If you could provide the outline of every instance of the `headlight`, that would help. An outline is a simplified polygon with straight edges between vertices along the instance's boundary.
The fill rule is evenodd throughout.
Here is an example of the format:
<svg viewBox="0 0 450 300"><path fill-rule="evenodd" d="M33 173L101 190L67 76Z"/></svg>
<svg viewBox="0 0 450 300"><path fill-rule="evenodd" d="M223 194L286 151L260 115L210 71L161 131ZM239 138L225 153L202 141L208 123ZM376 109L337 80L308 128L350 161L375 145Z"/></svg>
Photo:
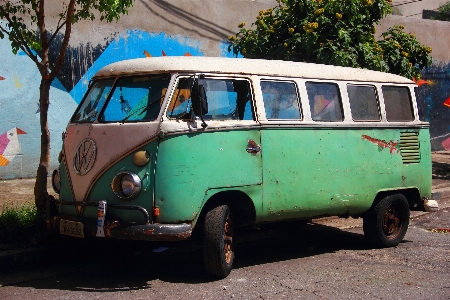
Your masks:
<svg viewBox="0 0 450 300"><path fill-rule="evenodd" d="M112 189L116 196L122 199L129 200L133 199L140 193L141 187L141 181L138 175L131 172L121 172L116 175L113 180L111 184Z"/></svg>
<svg viewBox="0 0 450 300"><path fill-rule="evenodd" d="M60 180L60 174L59 169L55 169L53 172L52 177L52 186L55 192L59 194L60 192L61 185Z"/></svg>

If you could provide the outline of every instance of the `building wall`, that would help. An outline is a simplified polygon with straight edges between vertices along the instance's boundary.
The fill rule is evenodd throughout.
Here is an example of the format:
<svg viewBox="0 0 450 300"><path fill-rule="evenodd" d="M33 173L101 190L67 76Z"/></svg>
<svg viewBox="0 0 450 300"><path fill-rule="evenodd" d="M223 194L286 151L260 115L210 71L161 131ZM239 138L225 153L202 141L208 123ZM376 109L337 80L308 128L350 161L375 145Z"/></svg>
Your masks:
<svg viewBox="0 0 450 300"><path fill-rule="evenodd" d="M433 64L421 72L421 80L418 81L417 97L420 117L424 120L430 122L430 129L432 150L436 151L441 150L450 150L450 52L448 51L450 44L450 22L402 17L402 16L391 15L381 21L380 25L377 29L377 33L382 33L388 28L395 25L401 25L405 26L405 32L414 34L420 43L429 46L433 49L431 55L433 59Z"/></svg>
<svg viewBox="0 0 450 300"><path fill-rule="evenodd" d="M136 0L132 9L116 23L107 24L96 21L87 21L78 23L73 27L71 41L62 72L53 82L50 92L49 123L51 138L51 170L57 167L57 157L62 145L61 134L65 129L68 121L87 88L90 78L102 67L112 62L133 58L182 55L205 56L231 56L227 50L227 37L239 31L237 25L241 22L253 23L259 11L276 5L275 0L204 0ZM34 63L22 52L13 55L8 39L0 39L0 179L35 177L40 153L39 112L38 108L40 75ZM54 5L55 1L47 1L46 14L47 29L56 27L60 5ZM61 44L62 35L57 37L56 49ZM51 56L56 54L56 50L52 49Z"/></svg>
<svg viewBox="0 0 450 300"><path fill-rule="evenodd" d="M421 19L423 15L423 10L436 10L442 5L448 2L448 0L393 0L392 3L393 10L393 14L401 16Z"/></svg>
<svg viewBox="0 0 450 300"><path fill-rule="evenodd" d="M67 123L87 88L90 78L102 67L112 62L131 58L182 55L211 56L232 56L227 50L227 37L236 33L240 22L252 23L260 10L276 6L276 0L135 0L133 8L116 23L107 24L96 21L86 21L75 24L63 70L53 83L50 92L49 123L51 138L51 170L57 166L57 157L62 145L61 134L65 129ZM24 53L13 54L8 40L0 39L0 179L35 177L40 151L40 136L38 107L40 75L36 67ZM446 52L450 40L447 22L415 19L398 16L390 16L382 22L380 29L395 24L404 24L407 32L415 33L420 41L433 48L434 65L424 72L419 89L419 103L422 117L431 122L432 142L435 150L450 149L450 142L445 142L450 136L450 130L447 115L450 111L445 102L450 95L449 70L450 53ZM49 29L54 28L58 20L59 6L48 0L46 16ZM62 38L62 34L57 38L56 49L60 46ZM50 56L56 55L57 50L52 49ZM435 4L440 1L430 1ZM433 9L428 5L427 9Z"/></svg>

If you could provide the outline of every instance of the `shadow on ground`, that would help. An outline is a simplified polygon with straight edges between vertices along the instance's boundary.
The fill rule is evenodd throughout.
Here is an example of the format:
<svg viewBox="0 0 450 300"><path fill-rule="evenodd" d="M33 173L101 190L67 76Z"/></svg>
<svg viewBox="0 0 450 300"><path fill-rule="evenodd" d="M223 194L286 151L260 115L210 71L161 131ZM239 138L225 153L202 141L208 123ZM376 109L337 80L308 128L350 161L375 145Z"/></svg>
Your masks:
<svg viewBox="0 0 450 300"><path fill-rule="evenodd" d="M20 277L20 269L16 269L13 275L6 276L0 283L7 286L31 287L37 289L55 289L75 291L126 291L151 288L151 282L157 279L167 282L178 283L200 283L213 281L216 279L205 276L203 269L200 238L178 243L166 243L120 242L112 240L81 240L65 237L54 251L51 259L40 263L24 267L28 274L35 274L36 278L29 280ZM236 252L235 269L243 268L251 266L307 257L343 250L355 250L370 249L362 234L344 231L331 227L315 224L309 224L302 229L297 229L291 221L280 224L265 225L257 228L247 228L238 231L238 242ZM151 251L163 247L168 247L165 251L158 253Z"/></svg>

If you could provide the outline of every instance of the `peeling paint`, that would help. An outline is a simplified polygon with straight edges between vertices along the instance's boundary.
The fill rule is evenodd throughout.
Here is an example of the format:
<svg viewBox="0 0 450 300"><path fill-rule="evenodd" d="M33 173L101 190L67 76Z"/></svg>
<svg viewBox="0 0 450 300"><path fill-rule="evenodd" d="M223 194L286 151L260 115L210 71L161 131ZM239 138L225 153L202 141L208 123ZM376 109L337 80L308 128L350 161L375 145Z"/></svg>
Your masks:
<svg viewBox="0 0 450 300"><path fill-rule="evenodd" d="M390 154L397 153L399 152L399 145L398 141L394 141L390 140L388 143L387 141L374 138L367 135L362 135L362 137L363 139L368 141L377 145L380 152L386 148L388 148L390 152Z"/></svg>

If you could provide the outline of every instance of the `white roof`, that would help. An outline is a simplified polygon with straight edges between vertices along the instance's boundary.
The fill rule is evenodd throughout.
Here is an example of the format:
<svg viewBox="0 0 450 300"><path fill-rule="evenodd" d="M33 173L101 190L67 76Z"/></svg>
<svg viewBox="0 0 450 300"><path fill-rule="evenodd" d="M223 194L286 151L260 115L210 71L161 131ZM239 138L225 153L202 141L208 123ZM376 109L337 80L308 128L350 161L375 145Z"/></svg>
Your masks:
<svg viewBox="0 0 450 300"><path fill-rule="evenodd" d="M93 78L105 77L109 77L121 75L132 75L154 73L195 72L202 73L248 74L317 79L342 80L356 81L402 83L410 84L414 82L398 75L369 70L318 64L287 61L236 58L188 56L167 56L163 57L154 57L125 60L108 65L99 70Z"/></svg>

